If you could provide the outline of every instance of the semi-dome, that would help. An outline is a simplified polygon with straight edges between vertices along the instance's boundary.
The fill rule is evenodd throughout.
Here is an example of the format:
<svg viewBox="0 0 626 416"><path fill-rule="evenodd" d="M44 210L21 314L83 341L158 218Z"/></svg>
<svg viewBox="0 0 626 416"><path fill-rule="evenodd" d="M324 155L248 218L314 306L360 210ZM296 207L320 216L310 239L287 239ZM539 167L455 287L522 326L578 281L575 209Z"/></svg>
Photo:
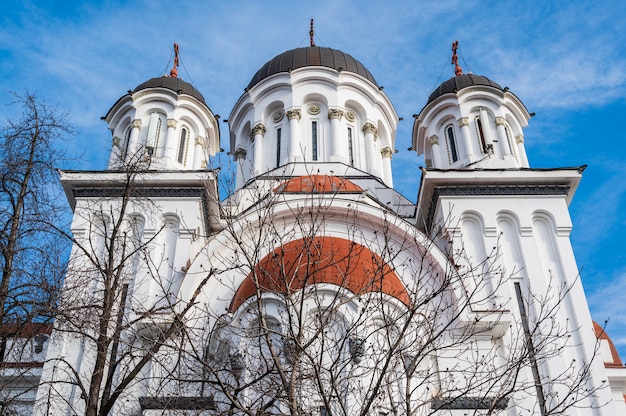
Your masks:
<svg viewBox="0 0 626 416"><path fill-rule="evenodd" d="M163 76L150 79L143 83L138 85L132 92L135 93L144 89L153 88L165 88L181 94L189 95L206 105L203 95L191 84L176 77Z"/></svg>
<svg viewBox="0 0 626 416"><path fill-rule="evenodd" d="M465 74L452 77L441 84L432 92L428 99L428 104L444 94L455 93L465 88L475 86L488 86L503 90L501 86L484 76L471 74Z"/></svg>
<svg viewBox="0 0 626 416"><path fill-rule="evenodd" d="M276 56L261 67L253 77L247 87L247 89L251 89L259 82L272 75L310 66L319 66L331 68L340 71L348 71L362 76L374 84L378 86L372 74L365 68L363 64L350 55L338 50L324 47L311 46L286 51Z"/></svg>

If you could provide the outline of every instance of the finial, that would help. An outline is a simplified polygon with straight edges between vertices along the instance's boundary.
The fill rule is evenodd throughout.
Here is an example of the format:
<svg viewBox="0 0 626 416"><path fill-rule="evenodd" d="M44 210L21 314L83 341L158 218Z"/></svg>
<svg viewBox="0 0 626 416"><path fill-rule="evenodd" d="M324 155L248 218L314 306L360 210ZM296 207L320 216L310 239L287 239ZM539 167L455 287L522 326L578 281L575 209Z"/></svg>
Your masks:
<svg viewBox="0 0 626 416"><path fill-rule="evenodd" d="M177 73L177 68L179 65L179 45L176 43L174 43L174 55L175 53L173 67L170 72L170 77L172 77L177 78L178 72Z"/></svg>
<svg viewBox="0 0 626 416"><path fill-rule="evenodd" d="M314 40L314 20L312 17L310 25L310 45L311 47L315 47L316 46Z"/></svg>
<svg viewBox="0 0 626 416"><path fill-rule="evenodd" d="M458 58L457 54L458 44L458 40L457 40L452 43L452 53L453 51L452 59L451 63L455 65L454 72L456 76L459 76L463 74L463 70L462 69L458 64Z"/></svg>

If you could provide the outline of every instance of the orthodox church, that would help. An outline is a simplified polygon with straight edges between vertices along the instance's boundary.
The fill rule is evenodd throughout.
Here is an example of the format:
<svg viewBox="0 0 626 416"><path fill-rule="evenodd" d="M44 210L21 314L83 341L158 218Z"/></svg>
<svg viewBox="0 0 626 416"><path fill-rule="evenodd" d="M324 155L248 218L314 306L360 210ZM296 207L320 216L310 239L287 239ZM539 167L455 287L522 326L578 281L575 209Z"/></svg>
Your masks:
<svg viewBox="0 0 626 416"><path fill-rule="evenodd" d="M365 66L346 52L314 45L312 31L310 46L286 51L269 60L254 74L229 115L225 133L203 94L176 75L177 59L170 75L147 80L120 98L104 117L113 138L108 168L101 171L62 171L61 180L74 213L72 230L75 240L61 303L70 313L57 319L49 341L36 395L27 405L34 414L197 415L625 415L626 371L609 338L591 319L569 237L572 226L568 209L585 167L532 169L526 155L524 130L532 116L515 93L484 76L463 73L456 61L457 44L453 44L454 75L436 88L425 103L416 103L411 147L425 162L415 204L393 189L392 164L399 118L389 98ZM209 166L226 132L235 178Z"/></svg>

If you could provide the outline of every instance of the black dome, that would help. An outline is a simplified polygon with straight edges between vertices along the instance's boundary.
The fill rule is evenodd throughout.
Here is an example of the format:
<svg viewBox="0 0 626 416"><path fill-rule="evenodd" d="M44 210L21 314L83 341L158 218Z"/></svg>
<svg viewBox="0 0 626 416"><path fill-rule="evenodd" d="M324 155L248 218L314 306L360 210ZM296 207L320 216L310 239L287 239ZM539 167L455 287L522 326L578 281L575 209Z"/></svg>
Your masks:
<svg viewBox="0 0 626 416"><path fill-rule="evenodd" d="M490 86L498 89L503 90L501 86L484 76L469 74L464 74L459 76L455 76L440 84L431 94L428 99L428 103L445 94L451 93L455 93L465 88L473 86Z"/></svg>
<svg viewBox="0 0 626 416"><path fill-rule="evenodd" d="M190 95L206 105L204 98L200 92L195 87L179 78L163 76L164 77L153 78L137 86L133 91L133 93L149 88L165 88L176 92L179 94L183 94Z"/></svg>
<svg viewBox="0 0 626 416"><path fill-rule="evenodd" d="M313 46L290 50L276 56L261 67L253 77L246 89L250 89L258 83L271 75L309 66L321 66L339 70L347 71L358 74L367 79L374 84L378 86L372 74L358 61L351 56L338 50L323 47Z"/></svg>

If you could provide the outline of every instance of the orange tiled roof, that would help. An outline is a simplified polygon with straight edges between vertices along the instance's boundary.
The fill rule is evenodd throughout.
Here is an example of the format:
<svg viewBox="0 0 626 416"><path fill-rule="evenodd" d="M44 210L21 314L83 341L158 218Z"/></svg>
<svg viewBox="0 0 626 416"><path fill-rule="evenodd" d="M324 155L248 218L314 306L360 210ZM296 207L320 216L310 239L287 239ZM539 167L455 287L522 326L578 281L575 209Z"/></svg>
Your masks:
<svg viewBox="0 0 626 416"><path fill-rule="evenodd" d="M363 192L362 188L347 179L328 175L319 175L311 175L296 177L288 180L274 189L275 192L300 193L324 193Z"/></svg>
<svg viewBox="0 0 626 416"><path fill-rule="evenodd" d="M404 286L397 275L386 262L366 247L352 241L335 237L315 237L292 241L276 249L262 259L239 287L230 304L229 311L234 311L247 299L261 292L292 294L309 285L324 283L341 286L356 294L371 292L382 292L394 297L407 305L411 302Z"/></svg>

